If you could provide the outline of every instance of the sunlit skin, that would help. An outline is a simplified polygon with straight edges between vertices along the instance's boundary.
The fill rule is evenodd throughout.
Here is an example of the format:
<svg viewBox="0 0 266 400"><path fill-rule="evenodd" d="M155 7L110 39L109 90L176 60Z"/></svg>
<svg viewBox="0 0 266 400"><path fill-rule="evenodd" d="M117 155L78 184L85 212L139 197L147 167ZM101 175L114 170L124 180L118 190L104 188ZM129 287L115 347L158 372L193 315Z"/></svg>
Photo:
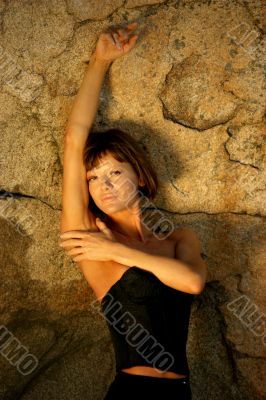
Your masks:
<svg viewBox="0 0 266 400"><path fill-rule="evenodd" d="M129 162L121 162L115 159L111 153L107 152L108 153L102 156L99 164L87 173L87 178L90 195L99 209L108 215L108 224L110 228L127 236L134 239L143 241L144 242L152 237L152 233L147 229L141 221L140 198L140 193L137 188L144 185L143 180L138 177L132 166ZM116 198L106 201L102 200L103 195L113 194Z"/></svg>
<svg viewBox="0 0 266 400"><path fill-rule="evenodd" d="M182 235L175 233L174 242L182 242L184 253L178 251L179 246L175 246L175 258L147 251L152 245L161 251L163 246L160 246L152 231L147 229L142 222L140 204L141 196L137 188L145 184L138 176L130 163L117 160L108 152L101 157L99 164L87 173L89 194L99 209L107 215L106 223L96 219L97 231L93 228L67 231L61 234L60 246L64 247L68 255L78 262L82 260L111 261L129 267L136 265L152 273L165 284L178 290L182 290L189 293L197 293L201 290L206 278L206 266L200 256L198 238L191 234ZM86 127L87 133L95 115L96 103L99 97L100 81L111 62L129 52L135 45L138 35L130 36L139 24L133 23L115 32L101 34L96 46L96 50L92 55L88 73L78 96L79 100L73 108L69 124ZM128 373L161 377L173 378L186 376L168 371L159 371L151 367L143 366L135 366L122 370ZM114 235L113 232L119 232L132 240L136 241L144 248L139 249L120 243L119 235ZM102 196L112 193L116 198L103 202ZM186 255L185 260L181 259L180 254ZM160 268L163 263L164 268Z"/></svg>

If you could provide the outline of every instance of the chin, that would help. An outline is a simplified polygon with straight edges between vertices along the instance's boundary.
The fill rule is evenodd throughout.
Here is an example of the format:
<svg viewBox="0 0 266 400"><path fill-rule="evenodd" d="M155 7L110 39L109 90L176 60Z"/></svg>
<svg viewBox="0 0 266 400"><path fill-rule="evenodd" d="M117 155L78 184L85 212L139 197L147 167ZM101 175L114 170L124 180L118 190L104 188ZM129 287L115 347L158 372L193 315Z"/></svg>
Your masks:
<svg viewBox="0 0 266 400"><path fill-rule="evenodd" d="M101 211L105 213L107 215L112 215L119 212L128 211L129 209L128 207L120 204L113 204L108 207L104 208L101 208Z"/></svg>

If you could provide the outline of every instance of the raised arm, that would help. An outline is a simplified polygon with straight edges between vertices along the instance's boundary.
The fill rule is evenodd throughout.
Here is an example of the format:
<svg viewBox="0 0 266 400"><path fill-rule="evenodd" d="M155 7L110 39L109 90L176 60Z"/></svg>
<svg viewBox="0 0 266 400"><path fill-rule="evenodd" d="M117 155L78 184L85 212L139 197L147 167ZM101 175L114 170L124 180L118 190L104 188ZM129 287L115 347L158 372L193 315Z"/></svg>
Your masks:
<svg viewBox="0 0 266 400"><path fill-rule="evenodd" d="M104 60L96 57L96 53L93 53L85 72L82 83L76 96L70 114L65 132L65 137L69 140L73 141L83 149L90 129L93 124L98 106L100 92L105 75L113 60Z"/></svg>
<svg viewBox="0 0 266 400"><path fill-rule="evenodd" d="M100 36L86 70L82 83L74 101L65 131L64 142L63 177L62 200L62 209L60 227L61 233L69 230L96 229L95 218L88 208L89 196L89 192L86 175L86 170L83 160L83 155L85 144L96 115L101 87L106 73L111 63L117 58L128 52L134 45L137 39L137 34L129 38L130 33L137 27L137 23L133 23L128 25L126 29L121 29L117 31L104 32Z"/></svg>
<svg viewBox="0 0 266 400"><path fill-rule="evenodd" d="M81 86L73 104L71 113L65 133L64 142L63 177L61 222L60 229L61 233L68 230L96 228L94 215L90 211L88 207L89 197L89 192L86 175L86 169L83 160L83 152L88 134L96 114L100 91L103 80L110 63L95 59L95 54L93 54L85 73Z"/></svg>
<svg viewBox="0 0 266 400"><path fill-rule="evenodd" d="M95 50L92 55L80 88L74 102L68 121L66 129L66 135L79 144L84 146L90 129L94 121L98 105L100 90L106 73L111 63L116 59L129 52L136 42L138 35L128 36L137 28L137 23L135 22L126 26L126 29L118 29L117 32L113 30L102 32L97 42Z"/></svg>

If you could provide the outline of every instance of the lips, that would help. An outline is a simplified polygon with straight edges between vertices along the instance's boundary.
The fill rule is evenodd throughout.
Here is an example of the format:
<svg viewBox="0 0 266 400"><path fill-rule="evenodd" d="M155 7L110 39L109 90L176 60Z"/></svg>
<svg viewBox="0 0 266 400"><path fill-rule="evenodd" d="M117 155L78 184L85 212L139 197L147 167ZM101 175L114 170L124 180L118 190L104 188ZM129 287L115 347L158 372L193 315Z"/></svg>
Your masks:
<svg viewBox="0 0 266 400"><path fill-rule="evenodd" d="M107 195L103 197L102 196L102 201L105 201L110 200L116 198L112 195Z"/></svg>

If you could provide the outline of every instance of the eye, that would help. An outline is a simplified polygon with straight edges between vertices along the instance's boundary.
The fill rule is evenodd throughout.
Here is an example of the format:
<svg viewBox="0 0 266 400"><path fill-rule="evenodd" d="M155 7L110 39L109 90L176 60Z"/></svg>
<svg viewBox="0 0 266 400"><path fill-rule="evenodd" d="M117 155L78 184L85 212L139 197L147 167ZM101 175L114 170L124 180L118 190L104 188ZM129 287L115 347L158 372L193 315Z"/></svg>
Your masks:
<svg viewBox="0 0 266 400"><path fill-rule="evenodd" d="M118 170L114 171L111 172L114 173L117 175L117 173L120 174L122 172Z"/></svg>
<svg viewBox="0 0 266 400"><path fill-rule="evenodd" d="M95 178L97 177L92 177L86 180L89 182Z"/></svg>
<svg viewBox="0 0 266 400"><path fill-rule="evenodd" d="M117 170L113 171L112 170L111 174L120 175L121 173L121 171ZM97 176L93 176L89 178L86 180L89 182L97 178Z"/></svg>

